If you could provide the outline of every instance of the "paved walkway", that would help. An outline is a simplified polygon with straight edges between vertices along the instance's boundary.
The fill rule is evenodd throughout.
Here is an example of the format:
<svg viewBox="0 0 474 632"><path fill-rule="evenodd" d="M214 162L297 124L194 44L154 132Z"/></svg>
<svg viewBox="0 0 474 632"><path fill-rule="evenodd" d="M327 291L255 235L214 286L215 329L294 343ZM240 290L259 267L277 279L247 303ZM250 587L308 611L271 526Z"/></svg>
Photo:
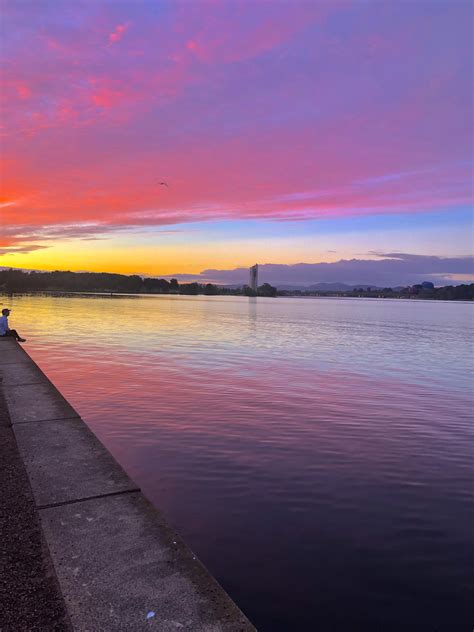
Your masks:
<svg viewBox="0 0 474 632"><path fill-rule="evenodd" d="M44 541L27 474L22 460L20 456L1 388L0 389L0 479L1 483L0 504L0 628L1 632L30 632L34 630L62 632L70 629L63 598L54 572L53 565Z"/></svg>

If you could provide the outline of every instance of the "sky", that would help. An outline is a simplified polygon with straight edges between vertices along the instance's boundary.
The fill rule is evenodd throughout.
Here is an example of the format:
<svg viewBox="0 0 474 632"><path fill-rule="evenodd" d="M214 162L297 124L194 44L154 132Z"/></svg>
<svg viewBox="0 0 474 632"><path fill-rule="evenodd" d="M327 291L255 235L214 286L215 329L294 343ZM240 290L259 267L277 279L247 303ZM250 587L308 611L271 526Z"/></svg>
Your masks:
<svg viewBox="0 0 474 632"><path fill-rule="evenodd" d="M214 280L225 283L230 271L256 263L290 267L295 282L336 281L408 283L423 278L441 283L473 280L473 164L472 93L473 61L472 3L453 0L328 2L211 0L206 2L2 0L0 265L45 270L64 269L203 278L212 270ZM312 264L312 276L298 265ZM356 278L361 270L371 278Z"/></svg>

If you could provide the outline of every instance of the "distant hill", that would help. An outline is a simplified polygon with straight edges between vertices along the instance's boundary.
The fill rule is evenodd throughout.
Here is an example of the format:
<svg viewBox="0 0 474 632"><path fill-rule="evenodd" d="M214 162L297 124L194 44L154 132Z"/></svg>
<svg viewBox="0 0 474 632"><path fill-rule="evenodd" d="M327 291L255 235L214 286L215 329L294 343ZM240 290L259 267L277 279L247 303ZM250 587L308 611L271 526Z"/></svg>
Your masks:
<svg viewBox="0 0 474 632"><path fill-rule="evenodd" d="M374 289L382 289L372 285L363 283L355 285L350 285L342 283L328 283L320 282L322 283L313 284L309 286L285 285L277 285L278 290L284 290L291 291L295 290L308 291L333 291L340 292L351 291L355 288L360 288L365 289L369 288Z"/></svg>

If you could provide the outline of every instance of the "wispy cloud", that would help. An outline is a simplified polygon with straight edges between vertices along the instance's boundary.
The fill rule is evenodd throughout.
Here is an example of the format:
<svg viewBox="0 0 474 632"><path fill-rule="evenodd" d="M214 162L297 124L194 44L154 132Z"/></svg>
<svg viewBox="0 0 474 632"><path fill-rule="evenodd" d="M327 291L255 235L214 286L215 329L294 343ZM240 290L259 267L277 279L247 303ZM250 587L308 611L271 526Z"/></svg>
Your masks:
<svg viewBox="0 0 474 632"><path fill-rule="evenodd" d="M7 255L23 254L27 254L32 252L46 248L47 247L43 245L39 245L31 244L30 245L18 246L4 247L0 247L0 256Z"/></svg>
<svg viewBox="0 0 474 632"><path fill-rule="evenodd" d="M148 234L150 229L148 221L142 222L139 217L135 222L115 223L81 223L45 225L10 225L2 227L2 234L0 238L0 245L5 251L0 250L0 255L16 252L25 254L39 249L50 248L59 240L104 241L118 234ZM162 228L163 223L153 228L153 234L156 238L192 232L197 232L197 230L184 227ZM176 216L169 219L168 224L176 224ZM41 245L29 245L39 241L44 243Z"/></svg>

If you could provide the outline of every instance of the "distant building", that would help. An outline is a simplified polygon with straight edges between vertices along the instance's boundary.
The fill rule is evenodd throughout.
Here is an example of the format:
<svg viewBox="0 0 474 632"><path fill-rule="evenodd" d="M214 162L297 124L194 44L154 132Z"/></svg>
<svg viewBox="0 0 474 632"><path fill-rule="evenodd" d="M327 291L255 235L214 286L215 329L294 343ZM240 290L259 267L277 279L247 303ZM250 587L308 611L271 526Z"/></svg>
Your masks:
<svg viewBox="0 0 474 632"><path fill-rule="evenodd" d="M258 264L253 265L255 266L250 267L249 272L250 277L249 280L249 285L252 290L256 292L257 292L258 286Z"/></svg>

